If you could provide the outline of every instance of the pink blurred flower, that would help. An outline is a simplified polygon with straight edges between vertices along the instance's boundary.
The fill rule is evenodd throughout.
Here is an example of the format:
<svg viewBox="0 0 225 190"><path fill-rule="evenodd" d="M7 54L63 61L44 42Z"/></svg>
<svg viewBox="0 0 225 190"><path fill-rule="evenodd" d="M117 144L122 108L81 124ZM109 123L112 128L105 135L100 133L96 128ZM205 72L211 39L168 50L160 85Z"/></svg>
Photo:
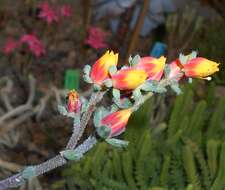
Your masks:
<svg viewBox="0 0 225 190"><path fill-rule="evenodd" d="M67 5L62 5L64 6L60 7L60 12L61 16L66 17L70 17L72 14L72 10L71 6Z"/></svg>
<svg viewBox="0 0 225 190"><path fill-rule="evenodd" d="M56 22L60 21L59 20L59 16L58 18L57 12L54 8L50 7L48 3L46 2L44 2L40 4L39 7L41 9L39 14L38 17L42 19L46 20L47 23L50 24L55 21Z"/></svg>
<svg viewBox="0 0 225 190"><path fill-rule="evenodd" d="M109 36L109 33L104 31L100 28L96 27L90 27L88 31L88 36L86 40L85 39L85 44L87 44L91 46L91 47L95 49L99 49L108 47L107 43L105 42L107 37Z"/></svg>
<svg viewBox="0 0 225 190"><path fill-rule="evenodd" d="M33 34L24 34L26 35L22 35L20 39L20 43L26 43L28 46L31 52L35 54L34 55L37 57L41 57L40 56L46 53L45 50L44 46L40 40Z"/></svg>
<svg viewBox="0 0 225 190"><path fill-rule="evenodd" d="M18 42L16 41L12 38L8 38L3 48L3 53L7 55L13 52L13 50L17 48L18 46Z"/></svg>

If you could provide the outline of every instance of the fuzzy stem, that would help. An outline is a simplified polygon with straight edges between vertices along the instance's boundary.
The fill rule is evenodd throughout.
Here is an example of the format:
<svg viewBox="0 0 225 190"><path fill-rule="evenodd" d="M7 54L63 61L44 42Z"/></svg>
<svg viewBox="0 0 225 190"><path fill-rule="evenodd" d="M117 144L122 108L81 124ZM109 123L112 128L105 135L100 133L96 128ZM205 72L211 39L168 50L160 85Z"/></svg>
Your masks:
<svg viewBox="0 0 225 190"><path fill-rule="evenodd" d="M155 94L152 92L148 92L147 94L143 96L136 102L135 103L132 108L133 111L137 111L140 107L142 105L150 98ZM159 84L161 87L165 87L171 85L172 83L173 82L169 79L164 79L162 80L161 80Z"/></svg>
<svg viewBox="0 0 225 190"><path fill-rule="evenodd" d="M79 134L75 134L73 133L66 147L66 149L70 148L71 149L75 148L77 144L78 141L83 134L84 131L92 114L95 109L97 103L102 99L105 92L99 92L92 94L92 95L89 102L88 110L82 115L80 127ZM67 163L67 160L61 155L59 154L54 157L38 165L32 166L34 169L35 174L29 177L33 177L38 176L50 171ZM0 190L2 190L10 188L17 187L23 184L26 180L22 177L22 173L23 171L19 172L19 173L0 181ZM79 150L79 153L83 154L90 150L97 142L96 138L94 137L89 137L89 138L76 148L77 149Z"/></svg>

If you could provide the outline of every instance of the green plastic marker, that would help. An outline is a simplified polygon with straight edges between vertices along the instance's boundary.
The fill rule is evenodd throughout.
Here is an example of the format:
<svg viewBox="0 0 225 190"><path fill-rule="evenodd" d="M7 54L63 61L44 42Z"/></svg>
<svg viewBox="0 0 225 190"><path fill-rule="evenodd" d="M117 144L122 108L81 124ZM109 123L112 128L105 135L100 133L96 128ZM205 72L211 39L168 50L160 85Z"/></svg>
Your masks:
<svg viewBox="0 0 225 190"><path fill-rule="evenodd" d="M79 83L80 75L80 71L78 70L71 69L67 69L65 75L64 88L70 90L74 89L77 90L79 89Z"/></svg>

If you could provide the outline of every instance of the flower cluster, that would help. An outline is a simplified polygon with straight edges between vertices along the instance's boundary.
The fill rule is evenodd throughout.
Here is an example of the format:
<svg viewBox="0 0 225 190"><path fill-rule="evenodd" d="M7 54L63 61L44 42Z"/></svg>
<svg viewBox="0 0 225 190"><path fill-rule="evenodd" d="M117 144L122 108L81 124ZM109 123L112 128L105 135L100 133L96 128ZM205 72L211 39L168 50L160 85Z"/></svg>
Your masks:
<svg viewBox="0 0 225 190"><path fill-rule="evenodd" d="M40 4L39 4L38 8L39 6L40 11L38 15L38 17L44 20L49 24L53 23L54 22L59 22L60 19L64 17L70 17L72 14L72 8L68 5L64 5L57 7L50 6L48 2L44 2Z"/></svg>
<svg viewBox="0 0 225 190"><path fill-rule="evenodd" d="M109 84L109 79L112 83L113 88L121 90L133 90L135 89L146 81L160 81L164 77L173 80L179 81L183 77L190 78L188 77L194 78L205 79L210 80L209 76L218 71L219 71L219 64L215 62L202 57L197 57L196 52L193 52L189 55L185 56L181 54L179 58L169 64L166 64L166 58L163 56L159 58L154 58L149 56L145 57L135 56L134 58L130 58L129 63L131 64L123 66L118 72L116 67L118 62L118 54L116 54L112 51L107 51L102 57L98 59L92 67L86 66L84 70L85 74L84 78L87 82L96 84L102 87L105 85Z"/></svg>
<svg viewBox="0 0 225 190"><path fill-rule="evenodd" d="M140 104L146 97L155 93L163 93L167 91L166 86L170 86L178 95L180 91L178 82L182 79L189 79L194 78L210 80L210 76L219 70L219 64L215 62L202 57L197 57L197 53L193 52L187 56L180 54L179 58L168 64L166 62L166 58L163 56L159 58L149 57L151 56L143 57L137 55L134 57L129 59L129 65L124 66L118 70L117 68L118 58L118 53L114 53L113 51L107 51L104 55L97 60L92 66L86 65L84 69L84 80L89 83L93 84L96 91L112 89L113 98L116 108L117 109L107 110L100 107L96 112L94 122L98 134L108 142L115 145L115 139L111 138L118 135L124 131L129 118L133 111L135 111L139 108Z"/></svg>
<svg viewBox="0 0 225 190"><path fill-rule="evenodd" d="M46 52L43 43L39 40L37 36L33 34L26 34L22 35L18 41L17 41L12 38L8 38L8 39L5 44L3 48L3 53L6 55L8 55L12 53L15 49L20 48L23 44L27 45L30 51L37 57L39 57L45 54Z"/></svg>
<svg viewBox="0 0 225 190"><path fill-rule="evenodd" d="M92 27L89 28L88 33L87 39L85 40L85 44L87 44L91 46L92 48L97 49L106 48L108 46L106 42L106 39L109 35L110 34L106 32L101 29L102 28L92 26Z"/></svg>

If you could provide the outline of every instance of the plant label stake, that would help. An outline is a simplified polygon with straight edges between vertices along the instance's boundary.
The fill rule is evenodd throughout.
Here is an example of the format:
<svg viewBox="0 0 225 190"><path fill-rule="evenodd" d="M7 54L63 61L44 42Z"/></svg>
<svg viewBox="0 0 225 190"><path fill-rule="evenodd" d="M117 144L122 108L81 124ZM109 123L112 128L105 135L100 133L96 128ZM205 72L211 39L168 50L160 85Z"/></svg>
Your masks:
<svg viewBox="0 0 225 190"><path fill-rule="evenodd" d="M80 72L78 70L68 69L67 71L66 69L65 77L64 88L70 90L74 89L78 90L79 86L79 84Z"/></svg>
<svg viewBox="0 0 225 190"><path fill-rule="evenodd" d="M161 42L156 42L153 47L151 53L149 54L153 57L159 58L161 56L165 54L166 46L167 48L166 44L165 44Z"/></svg>

